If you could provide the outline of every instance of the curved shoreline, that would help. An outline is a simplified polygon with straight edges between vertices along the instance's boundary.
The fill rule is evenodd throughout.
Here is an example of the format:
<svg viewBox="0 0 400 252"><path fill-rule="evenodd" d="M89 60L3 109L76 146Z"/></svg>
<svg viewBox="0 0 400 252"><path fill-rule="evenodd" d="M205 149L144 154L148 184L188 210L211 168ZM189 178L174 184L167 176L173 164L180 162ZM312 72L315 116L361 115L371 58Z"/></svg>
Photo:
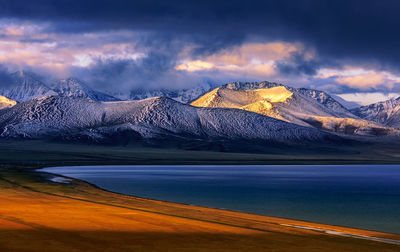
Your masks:
<svg viewBox="0 0 400 252"><path fill-rule="evenodd" d="M146 199L109 192L80 180L75 179L67 183L58 183L47 180L55 175L45 177L36 171L21 169L0 169L0 251L41 251L44 247L50 251L161 251L250 251L317 251L334 252L339 251L390 252L399 250L399 245L330 234L318 231L280 225L284 224L302 226L311 226L341 232L390 239L400 240L400 235L353 229L236 212Z"/></svg>
<svg viewBox="0 0 400 252"><path fill-rule="evenodd" d="M52 167L47 167L34 170L37 172L47 174L55 177L55 178L59 177L63 181L53 181L52 178L48 179L52 181L52 182L65 184L69 183L73 181L79 181L85 183L98 189L103 191L128 197L138 198L144 200L161 202L171 204L183 205L188 207L205 208L212 210L217 210L227 212L231 212L239 214L259 216L268 218L272 218L280 221L279 225L292 228L315 231L318 232L336 236L372 241L385 243L389 244L400 245L400 239L391 239L372 236L356 234L348 232L334 231L340 229L352 230L356 230L360 232L368 232L392 235L397 235L399 234L389 233L379 231L355 228L354 227L338 226L333 225L324 223L317 223L304 220L292 219L285 218L272 216L261 215L243 212L227 209L214 208L210 207L189 204L167 201L162 200L158 199L146 198L138 196L126 194L109 190L92 183L84 180L71 177L65 176L61 174L53 173L45 171L40 171L41 169L54 168ZM283 222L289 222L302 223L307 225L301 225L284 223ZM333 229L325 228L320 228L320 226L334 227Z"/></svg>
<svg viewBox="0 0 400 252"><path fill-rule="evenodd" d="M363 239L368 240L381 242L393 244L400 245L400 240L387 239L383 238L376 237L370 236L366 236L353 234L341 232L334 231L332 230L319 228L303 226L286 224L281 224L279 225L297 228L301 229L312 230L322 232L329 234L335 235L352 238Z"/></svg>

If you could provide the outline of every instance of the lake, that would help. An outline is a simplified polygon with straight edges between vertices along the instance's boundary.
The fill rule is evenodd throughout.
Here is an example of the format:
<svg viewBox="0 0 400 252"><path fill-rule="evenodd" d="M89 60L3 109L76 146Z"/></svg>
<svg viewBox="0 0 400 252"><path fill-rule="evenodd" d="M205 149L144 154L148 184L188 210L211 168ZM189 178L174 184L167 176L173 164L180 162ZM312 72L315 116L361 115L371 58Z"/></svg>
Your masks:
<svg viewBox="0 0 400 252"><path fill-rule="evenodd" d="M232 166L228 165L220 166L82 166L47 168L39 170L87 181L105 189L112 191L141 197L230 210L337 225L395 233L400 233L400 165L306 165Z"/></svg>

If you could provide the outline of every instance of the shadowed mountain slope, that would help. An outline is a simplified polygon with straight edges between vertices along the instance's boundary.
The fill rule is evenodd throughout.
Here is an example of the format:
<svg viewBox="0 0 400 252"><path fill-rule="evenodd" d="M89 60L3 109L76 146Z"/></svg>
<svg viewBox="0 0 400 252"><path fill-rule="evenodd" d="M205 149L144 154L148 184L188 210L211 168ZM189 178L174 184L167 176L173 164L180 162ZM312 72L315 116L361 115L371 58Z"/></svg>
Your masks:
<svg viewBox="0 0 400 252"><path fill-rule="evenodd" d="M368 120L385 125L392 127L400 128L400 97L396 99L392 99L368 105L353 109L352 112L363 119Z"/></svg>
<svg viewBox="0 0 400 252"><path fill-rule="evenodd" d="M0 111L0 128L2 137L13 137L40 138L54 136L70 137L74 135L84 136L93 139L99 139L116 136L122 132L141 139L177 137L177 138L247 140L286 142L295 141L320 141L332 137L328 134L314 129L300 126L244 110L213 108L198 108L180 103L167 98L158 97L135 101L109 102L99 102L88 99L51 96L50 97L38 98L19 104L11 108Z"/></svg>

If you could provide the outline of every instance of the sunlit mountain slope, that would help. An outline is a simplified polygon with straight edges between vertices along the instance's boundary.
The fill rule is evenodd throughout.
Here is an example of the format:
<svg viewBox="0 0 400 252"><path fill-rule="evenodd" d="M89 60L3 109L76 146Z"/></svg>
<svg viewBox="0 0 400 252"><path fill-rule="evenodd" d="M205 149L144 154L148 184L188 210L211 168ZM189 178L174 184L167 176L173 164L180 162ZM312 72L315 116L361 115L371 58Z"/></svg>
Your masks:
<svg viewBox="0 0 400 252"><path fill-rule="evenodd" d="M88 99L52 96L50 97L38 98L19 104L9 109L0 111L0 128L2 137L14 137L37 138L60 136L66 138L71 138L76 136L98 140L105 138L111 138L123 135L139 139L154 138L177 137L181 138L247 140L286 142L295 141L320 141L331 136L315 129L300 126L243 110L215 108L198 108L180 103L167 98L158 97L135 101L111 102L99 102Z"/></svg>
<svg viewBox="0 0 400 252"><path fill-rule="evenodd" d="M6 108L11 107L17 104L17 102L4 96L1 96L0 94L0 109L2 109Z"/></svg>
<svg viewBox="0 0 400 252"><path fill-rule="evenodd" d="M389 134L395 130L365 120L361 120L324 92L310 89L298 88L294 88L273 83L265 82L260 83L231 83L215 89L192 102L191 105L198 107L233 108L250 111L296 124L344 134L370 135Z"/></svg>

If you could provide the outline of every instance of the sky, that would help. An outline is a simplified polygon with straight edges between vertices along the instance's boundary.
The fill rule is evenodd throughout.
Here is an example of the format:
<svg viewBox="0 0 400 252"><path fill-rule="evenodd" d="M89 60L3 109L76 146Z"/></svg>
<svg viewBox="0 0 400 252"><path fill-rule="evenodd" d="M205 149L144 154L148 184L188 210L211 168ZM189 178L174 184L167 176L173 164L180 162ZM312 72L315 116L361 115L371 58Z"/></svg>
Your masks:
<svg viewBox="0 0 400 252"><path fill-rule="evenodd" d="M400 34L397 29L400 25L400 2L396 0L375 1L365 0L324 0L236 1L204 0L200 1L154 0L91 0L0 0L0 85L9 72L20 70L33 71L48 80L72 76L82 79L95 88L102 90L118 90L122 92L137 88L190 88L207 83L225 83L233 81L273 81L297 87L308 87L326 91L364 104L400 95Z"/></svg>

